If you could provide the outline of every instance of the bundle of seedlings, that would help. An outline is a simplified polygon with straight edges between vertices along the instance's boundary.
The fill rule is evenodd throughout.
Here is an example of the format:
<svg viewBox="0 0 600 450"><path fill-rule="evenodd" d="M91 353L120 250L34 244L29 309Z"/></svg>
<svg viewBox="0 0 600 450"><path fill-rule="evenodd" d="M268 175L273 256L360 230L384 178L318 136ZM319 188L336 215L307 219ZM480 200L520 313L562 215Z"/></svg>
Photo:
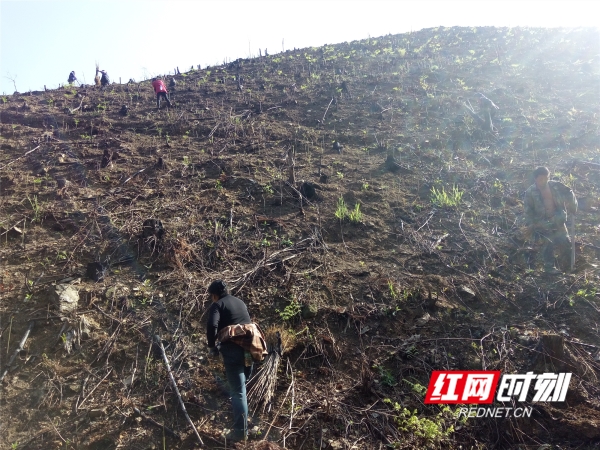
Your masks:
<svg viewBox="0 0 600 450"><path fill-rule="evenodd" d="M94 81L96 86L100 86L101 84L101 78L99 74L100 71L98 62L96 62L96 69Z"/></svg>
<svg viewBox="0 0 600 450"><path fill-rule="evenodd" d="M261 412L270 411L272 399L276 388L278 370L282 355L292 348L293 336L281 327L271 326L265 334L268 354L264 360L256 375L251 378L247 385L247 397L249 410L256 412L261 407Z"/></svg>

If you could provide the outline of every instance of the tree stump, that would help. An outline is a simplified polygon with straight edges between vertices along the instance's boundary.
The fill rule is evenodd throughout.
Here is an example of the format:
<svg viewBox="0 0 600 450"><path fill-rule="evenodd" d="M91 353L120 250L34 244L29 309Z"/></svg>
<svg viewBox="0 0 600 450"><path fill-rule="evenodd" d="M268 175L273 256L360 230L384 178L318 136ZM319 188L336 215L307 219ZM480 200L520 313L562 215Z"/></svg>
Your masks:
<svg viewBox="0 0 600 450"><path fill-rule="evenodd" d="M96 282L102 281L108 273L108 269L107 265L103 264L100 262L93 262L87 264L86 271L86 277Z"/></svg>
<svg viewBox="0 0 600 450"><path fill-rule="evenodd" d="M161 220L152 218L153 219L147 219L143 222L142 233L142 237L146 239L154 237L158 240L162 239L165 232L163 225Z"/></svg>
<svg viewBox="0 0 600 450"><path fill-rule="evenodd" d="M303 183L302 183L299 190L300 192L306 199L311 200L316 197L316 190L314 184L313 184L309 182L305 182Z"/></svg>
<svg viewBox="0 0 600 450"><path fill-rule="evenodd" d="M564 344L564 338L560 335L542 335L535 350L537 351L537 355L533 361L531 370L538 373L555 372L572 372L585 379L592 381L598 381L593 371L587 366L583 360L579 360Z"/></svg>

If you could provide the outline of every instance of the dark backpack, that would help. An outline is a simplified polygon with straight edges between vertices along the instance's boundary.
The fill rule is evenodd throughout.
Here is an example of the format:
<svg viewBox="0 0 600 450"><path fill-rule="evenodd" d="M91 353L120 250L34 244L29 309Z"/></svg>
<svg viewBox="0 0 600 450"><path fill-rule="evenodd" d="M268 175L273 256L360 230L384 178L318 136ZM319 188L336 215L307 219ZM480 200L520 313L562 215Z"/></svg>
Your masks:
<svg viewBox="0 0 600 450"><path fill-rule="evenodd" d="M110 84L110 80L107 74L105 72L103 75L102 73L101 82L102 86L104 86Z"/></svg>

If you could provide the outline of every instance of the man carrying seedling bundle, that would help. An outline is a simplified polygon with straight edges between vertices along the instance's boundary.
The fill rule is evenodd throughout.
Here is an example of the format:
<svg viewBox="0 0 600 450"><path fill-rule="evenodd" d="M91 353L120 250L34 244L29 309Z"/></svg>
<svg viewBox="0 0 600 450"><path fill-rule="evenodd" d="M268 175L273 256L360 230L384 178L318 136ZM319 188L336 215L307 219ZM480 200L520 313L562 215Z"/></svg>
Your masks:
<svg viewBox="0 0 600 450"><path fill-rule="evenodd" d="M221 352L231 393L233 412L233 430L226 436L226 440L237 441L247 440L248 432L247 426L248 410L246 391L246 382L251 374L253 361L261 361L267 353L263 334L256 324L252 323L246 306L243 301L229 294L226 284L221 280L216 280L209 286L208 291L213 302L209 309L207 327L207 338L210 356L217 357ZM218 339L220 346L215 346Z"/></svg>
<svg viewBox="0 0 600 450"><path fill-rule="evenodd" d="M554 267L555 247L558 251L558 262L562 271L567 271L569 267L573 270L574 260L574 247L569 237L566 225L568 212L572 231L574 224L574 217L578 206L576 198L572 190L560 182L548 180L550 172L546 167L537 167L533 173L535 183L527 189L524 200L525 218L531 236L535 239L542 239L544 245L542 254L545 272L551 274L557 274L561 272Z"/></svg>
<svg viewBox="0 0 600 450"><path fill-rule="evenodd" d="M157 98L157 109L160 109L160 105L161 97L166 100L168 106L171 107L171 103L168 96L168 92L164 82L159 76L153 80L152 85L156 94Z"/></svg>

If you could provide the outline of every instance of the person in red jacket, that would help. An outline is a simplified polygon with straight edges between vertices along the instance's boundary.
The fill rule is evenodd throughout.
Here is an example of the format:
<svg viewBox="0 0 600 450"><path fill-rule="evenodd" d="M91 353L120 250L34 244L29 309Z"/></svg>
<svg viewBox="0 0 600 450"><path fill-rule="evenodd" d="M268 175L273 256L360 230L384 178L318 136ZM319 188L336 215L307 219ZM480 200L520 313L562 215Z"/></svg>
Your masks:
<svg viewBox="0 0 600 450"><path fill-rule="evenodd" d="M159 76L153 80L152 85L157 96L157 109L161 108L160 107L161 97L165 99L169 107L171 107L171 103L168 96L168 92L164 82Z"/></svg>

